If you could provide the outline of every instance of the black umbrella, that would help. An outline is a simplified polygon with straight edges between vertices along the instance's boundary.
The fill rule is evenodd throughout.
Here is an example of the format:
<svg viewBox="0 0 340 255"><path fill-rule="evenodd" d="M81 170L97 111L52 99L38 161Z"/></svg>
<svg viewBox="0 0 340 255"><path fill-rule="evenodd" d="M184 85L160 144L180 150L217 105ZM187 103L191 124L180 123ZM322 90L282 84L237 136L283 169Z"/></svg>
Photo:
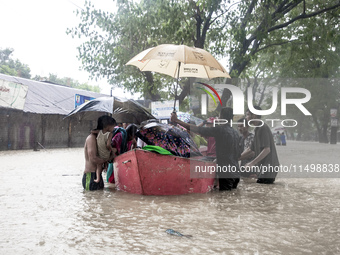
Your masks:
<svg viewBox="0 0 340 255"><path fill-rule="evenodd" d="M76 108L68 114L65 118L78 113L83 113L83 118L89 118L92 112L104 112L112 114L112 117L115 118L118 123L122 122L139 124L143 121L150 119L155 119L155 117L150 113L140 104L134 100L116 97L101 97L94 99L83 104Z"/></svg>

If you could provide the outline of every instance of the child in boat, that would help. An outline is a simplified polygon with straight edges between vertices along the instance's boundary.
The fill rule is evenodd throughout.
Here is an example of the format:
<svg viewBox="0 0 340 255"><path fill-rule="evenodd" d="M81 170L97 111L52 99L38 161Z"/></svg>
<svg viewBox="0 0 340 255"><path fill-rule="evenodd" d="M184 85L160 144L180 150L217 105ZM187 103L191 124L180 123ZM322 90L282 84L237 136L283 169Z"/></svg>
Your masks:
<svg viewBox="0 0 340 255"><path fill-rule="evenodd" d="M137 126L135 124L131 124L126 128L127 138L127 151L135 149L137 147L136 136L137 130Z"/></svg>
<svg viewBox="0 0 340 255"><path fill-rule="evenodd" d="M111 146L111 142L113 135L113 131L115 127L116 124L112 118L105 118L99 123L98 121L98 124L97 129L93 130L92 133L97 134L97 148L99 157L108 161L113 159L115 155L116 151L116 149ZM99 183L101 178L101 174L103 170L103 165L97 165L96 176L97 177L94 181L98 183Z"/></svg>

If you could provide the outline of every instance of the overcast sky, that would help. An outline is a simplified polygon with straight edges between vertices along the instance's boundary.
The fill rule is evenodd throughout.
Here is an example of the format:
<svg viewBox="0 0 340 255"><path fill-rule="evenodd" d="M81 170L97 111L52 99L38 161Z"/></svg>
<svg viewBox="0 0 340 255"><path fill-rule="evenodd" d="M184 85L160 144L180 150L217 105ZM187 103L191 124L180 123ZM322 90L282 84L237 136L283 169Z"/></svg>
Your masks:
<svg viewBox="0 0 340 255"><path fill-rule="evenodd" d="M74 12L78 6L83 7L84 0L0 0L0 48L4 49L8 47L14 49L13 58L18 59L23 63L28 65L31 69L31 73L32 77L36 75L47 76L51 73L57 74L60 77L70 77L82 83L87 81L92 85L100 85L103 93L109 94L111 86L107 84L105 79L99 82L88 80L89 76L87 72L78 70L82 63L77 58L77 51L76 47L80 45L81 41L66 34L67 28L71 28L78 25L79 21ZM112 0L99 0L93 1L96 7L109 11L114 11L115 5ZM123 94L122 90L115 90L115 94L126 97L131 98L130 93Z"/></svg>

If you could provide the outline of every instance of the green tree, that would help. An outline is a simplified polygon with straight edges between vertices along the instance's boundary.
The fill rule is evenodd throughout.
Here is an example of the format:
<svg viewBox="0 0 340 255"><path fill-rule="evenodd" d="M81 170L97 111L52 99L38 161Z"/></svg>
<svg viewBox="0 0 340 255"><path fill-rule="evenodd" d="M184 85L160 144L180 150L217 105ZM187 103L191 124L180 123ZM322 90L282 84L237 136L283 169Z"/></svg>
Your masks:
<svg viewBox="0 0 340 255"><path fill-rule="evenodd" d="M299 124L294 131L298 133L297 139L303 139L308 136L310 137L316 132L320 142L328 142L328 135L330 120L330 108L338 108L340 96L340 87L339 83L340 73L340 57L339 53L340 43L338 30L339 11L324 13L323 17L319 16L312 17L308 20L304 20L291 26L291 28L294 33L295 40L290 43L285 43L269 48L265 49L259 53L259 61L254 61L249 75L256 77L260 70L265 70L266 77L278 78L276 77L284 78L283 82L277 81L275 86L288 86L304 87L311 92L312 96L311 100L306 105L307 109L312 113L312 117L305 116L295 109L289 107L289 118L298 120Z"/></svg>
<svg viewBox="0 0 340 255"><path fill-rule="evenodd" d="M96 9L91 2L86 2L84 9L76 11L81 20L80 26L67 30L73 36L84 36L88 40L79 47L79 57L83 63L83 68L91 73L93 77L106 77L111 84L117 84L131 91L144 93L145 97L157 101L160 97L160 91L172 91L172 80L166 77L158 75L153 75L149 72L140 73L136 68L126 67L124 63L143 50L164 43L184 44L208 49L214 56L229 58L229 71L233 77L238 77L257 59L259 52L274 46L286 44L299 40L295 38L294 32L300 33L299 22L337 10L340 5L338 0L307 0L268 0L264 1L252 0L231 1L227 0L191 0L187 1L173 0L153 0L136 2L127 0L125 1L116 1L117 7L117 13L110 13ZM182 101L189 93L191 84L187 79L183 79L178 99ZM226 101L229 97L223 94L222 99ZM293 33L288 29L295 25Z"/></svg>
<svg viewBox="0 0 340 255"><path fill-rule="evenodd" d="M79 48L79 58L82 60L84 69L91 73L94 78L103 77L107 78L109 83L123 87L130 91L142 93L146 99L159 100L161 97L161 91L167 91L172 89L172 79L162 76L154 75L150 72L141 72L132 67L126 67L125 65L133 56L146 49L154 46L159 43L174 42L180 43L182 39L187 33L178 31L173 28L178 26L186 27L177 23L182 19L177 19L174 23L176 8L179 8L176 2L174 6L166 1L142 1L138 4L128 1L117 1L118 7L117 13L111 13L95 9L91 2L86 2L83 10L76 12L82 20L78 27L68 31L74 36L84 36L90 40L86 42ZM164 34L170 34L171 39L164 37ZM179 14L183 13L178 10ZM179 38L176 42L175 38Z"/></svg>
<svg viewBox="0 0 340 255"><path fill-rule="evenodd" d="M56 75L58 74L54 74L50 73L49 76L50 77L42 77L38 75L37 74L34 78L33 76L33 80L49 82L52 83L66 86L74 88L86 90L95 92L100 93L100 87L95 85L90 85L87 83L81 83L78 81L68 77L63 77L61 78Z"/></svg>
<svg viewBox="0 0 340 255"><path fill-rule="evenodd" d="M30 69L28 65L22 63L17 59L12 59L11 55L14 51L13 49L7 48L3 50L0 47L0 73L6 74L8 75L20 77L25 78L31 78Z"/></svg>

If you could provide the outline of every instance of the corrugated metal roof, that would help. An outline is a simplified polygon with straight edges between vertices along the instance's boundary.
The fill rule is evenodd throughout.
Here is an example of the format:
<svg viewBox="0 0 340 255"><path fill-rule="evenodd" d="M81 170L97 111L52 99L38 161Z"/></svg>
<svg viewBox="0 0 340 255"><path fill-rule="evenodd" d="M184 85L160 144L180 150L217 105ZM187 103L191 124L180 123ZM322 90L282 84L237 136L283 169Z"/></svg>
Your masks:
<svg viewBox="0 0 340 255"><path fill-rule="evenodd" d="M93 97L96 98L109 95L78 89L72 88L60 85L56 85L17 77L0 74L0 79L3 80L28 86L28 91L23 111L27 112L43 114L57 114L66 115L75 108L75 95L78 94L89 97Z"/></svg>

